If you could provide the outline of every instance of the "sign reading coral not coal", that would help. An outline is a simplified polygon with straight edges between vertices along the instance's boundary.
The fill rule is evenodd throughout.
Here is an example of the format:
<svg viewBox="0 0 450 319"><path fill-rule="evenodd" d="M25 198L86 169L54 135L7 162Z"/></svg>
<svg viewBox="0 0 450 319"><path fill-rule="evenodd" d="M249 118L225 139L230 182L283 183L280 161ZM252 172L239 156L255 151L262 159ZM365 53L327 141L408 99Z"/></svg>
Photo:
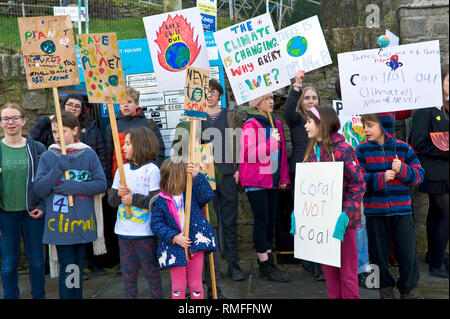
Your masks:
<svg viewBox="0 0 450 319"><path fill-rule="evenodd" d="M296 167L294 208L295 220L294 251L294 257L336 267L340 267L340 252L341 244L340 240L332 237L337 220L342 211L343 167L343 162L320 162L318 163L297 163Z"/></svg>
<svg viewBox="0 0 450 319"><path fill-rule="evenodd" d="M307 72L314 70L332 63L332 62L322 30L319 20L317 16L313 16L283 29L277 32L278 39L280 43L281 53L282 58L285 60L288 72L290 78L295 78L295 73L299 70L303 70Z"/></svg>
<svg viewBox="0 0 450 319"><path fill-rule="evenodd" d="M442 104L442 83L441 78L439 40L424 42L376 49L343 53L338 55L339 76L343 103L345 107L342 111L347 115L387 112L423 108L433 106L439 108Z"/></svg>
<svg viewBox="0 0 450 319"><path fill-rule="evenodd" d="M209 69L209 60L203 32L202 22L199 9L196 7L193 8L167 13L145 17L143 19L151 56L155 71L159 91L163 92L171 90L179 90L184 88L186 75L185 69L189 66L205 69Z"/></svg>
<svg viewBox="0 0 450 319"><path fill-rule="evenodd" d="M77 35L77 40L79 48L81 64L83 71L86 85L87 95L90 103L127 103L126 90L116 33L94 33L92 34L83 34Z"/></svg>
<svg viewBox="0 0 450 319"><path fill-rule="evenodd" d="M272 92L283 87L290 85L290 79L288 75L285 62L281 57L280 48L270 15L267 13L219 31L213 33L224 66L237 103L239 105Z"/></svg>
<svg viewBox="0 0 450 319"><path fill-rule="evenodd" d="M70 16L43 16L41 17L18 18L18 22L21 42L21 46L24 59L28 89L54 88L64 86L80 84L72 25Z"/></svg>

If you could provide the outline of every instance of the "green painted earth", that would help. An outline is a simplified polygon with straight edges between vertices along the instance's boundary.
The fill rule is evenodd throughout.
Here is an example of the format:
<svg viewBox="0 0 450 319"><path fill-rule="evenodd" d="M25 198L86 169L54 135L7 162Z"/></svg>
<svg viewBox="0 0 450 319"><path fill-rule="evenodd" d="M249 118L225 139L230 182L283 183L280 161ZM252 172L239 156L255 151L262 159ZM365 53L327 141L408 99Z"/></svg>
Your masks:
<svg viewBox="0 0 450 319"><path fill-rule="evenodd" d="M308 44L307 39L301 36L294 36L296 37L291 38L287 44L286 49L288 54L293 57L299 57L301 56L306 52Z"/></svg>
<svg viewBox="0 0 450 319"><path fill-rule="evenodd" d="M176 42L167 48L165 54L165 58L167 63L172 69L176 70L180 70L184 68L189 62L191 57L189 47L185 43L181 42Z"/></svg>

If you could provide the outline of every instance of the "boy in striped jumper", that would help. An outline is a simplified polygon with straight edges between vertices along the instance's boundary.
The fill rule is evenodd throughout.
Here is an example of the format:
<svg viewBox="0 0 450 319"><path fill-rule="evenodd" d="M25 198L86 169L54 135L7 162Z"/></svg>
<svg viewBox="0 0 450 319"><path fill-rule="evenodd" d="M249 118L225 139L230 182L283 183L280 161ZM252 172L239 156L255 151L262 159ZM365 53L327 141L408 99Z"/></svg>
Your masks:
<svg viewBox="0 0 450 319"><path fill-rule="evenodd" d="M367 228L370 254L372 263L378 265L380 272L380 298L394 299L393 287L397 286L402 298L419 298L415 292L419 279L419 271L416 256L416 244L413 214L411 205L410 188L421 183L424 175L424 171L412 148L406 143L394 138L395 113L381 113L363 115L361 119L366 137L366 140L356 147L356 154L363 171L366 184L366 192L363 199L365 216L367 217ZM394 244L395 256L399 263L400 276L396 283L389 271L389 253L391 238Z"/></svg>

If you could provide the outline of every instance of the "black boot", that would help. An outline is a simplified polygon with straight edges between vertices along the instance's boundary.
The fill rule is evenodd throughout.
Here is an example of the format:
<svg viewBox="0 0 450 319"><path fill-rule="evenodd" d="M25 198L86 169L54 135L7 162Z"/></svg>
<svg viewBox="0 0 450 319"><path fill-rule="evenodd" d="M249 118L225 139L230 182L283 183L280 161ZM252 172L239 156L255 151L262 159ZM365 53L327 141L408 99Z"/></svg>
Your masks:
<svg viewBox="0 0 450 319"><path fill-rule="evenodd" d="M269 256L269 260L267 260L263 262L258 261L259 267L259 272L262 276L267 278L268 280L282 282L288 282L291 280L289 274L286 272L282 271L276 267L276 266L273 262L273 260L271 261Z"/></svg>

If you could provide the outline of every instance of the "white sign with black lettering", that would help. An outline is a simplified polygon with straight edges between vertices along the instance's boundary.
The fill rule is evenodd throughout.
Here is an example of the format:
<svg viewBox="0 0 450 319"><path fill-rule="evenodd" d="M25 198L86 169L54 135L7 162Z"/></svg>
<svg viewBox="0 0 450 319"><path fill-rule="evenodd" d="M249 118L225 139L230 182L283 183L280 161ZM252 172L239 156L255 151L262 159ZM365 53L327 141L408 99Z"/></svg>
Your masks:
<svg viewBox="0 0 450 319"><path fill-rule="evenodd" d="M294 208L295 222L294 249L294 257L297 258L331 266L340 267L340 252L341 244L340 240L332 237L337 220L342 211L343 171L343 162L317 162L313 163L297 163L296 167Z"/></svg>

